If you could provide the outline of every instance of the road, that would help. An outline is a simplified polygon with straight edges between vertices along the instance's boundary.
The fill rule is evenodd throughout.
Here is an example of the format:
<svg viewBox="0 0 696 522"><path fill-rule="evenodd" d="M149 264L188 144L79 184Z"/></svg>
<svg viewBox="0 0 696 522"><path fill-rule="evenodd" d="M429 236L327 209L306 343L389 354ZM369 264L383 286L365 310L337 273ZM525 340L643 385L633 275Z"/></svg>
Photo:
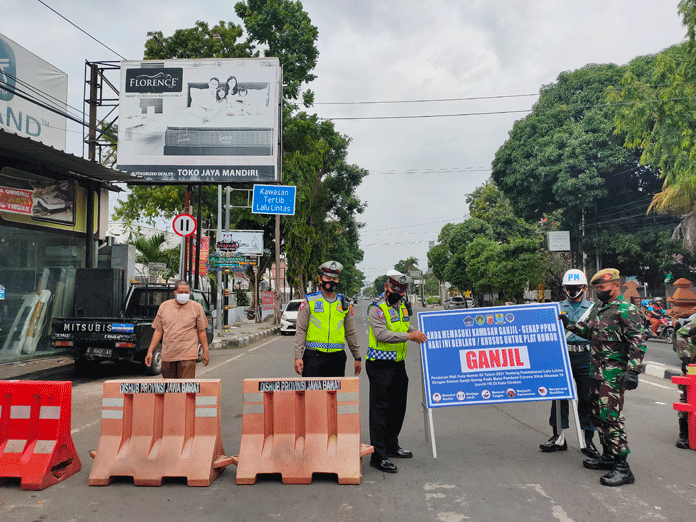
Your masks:
<svg viewBox="0 0 696 522"><path fill-rule="evenodd" d="M102 382L109 378L141 378L135 370L132 375L116 375L117 367L108 368L96 380L77 380L69 373L62 378L73 380L73 438L83 465L81 472L43 491L25 493L14 480L0 487L0 519L4 521L187 521L198 520L255 521L431 521L448 522L477 521L592 521L625 520L693 521L696 502L696 452L676 449L677 423L671 404L679 397L675 386L665 380L643 375L638 389L627 393L625 412L632 455L628 459L638 482L614 490L599 485L600 472L584 470L576 436L569 436L569 451L543 455L537 447L551 435L548 423L549 403L540 402L444 408L433 412L438 458L434 460L424 436L421 400L420 355L416 344L410 343L407 364L410 377L408 410L400 443L415 453L414 459L396 461L400 472L392 476L376 471L364 458L362 483L357 486L339 486L333 476L317 476L311 485L283 485L278 477L263 477L253 486L236 486L234 465L229 468L207 488L188 488L182 480L169 480L161 487L136 487L126 478L101 488L86 485L91 464L89 451L97 448L100 430ZM242 414L241 385L244 377L293 377L293 337L275 336L241 349L212 351L209 367L198 366L198 377L222 379L222 437L227 455L238 454ZM362 442L369 443L367 416L369 383L365 374L360 375L361 388ZM367 346L366 303L361 301L356 308L356 320L363 353Z"/></svg>

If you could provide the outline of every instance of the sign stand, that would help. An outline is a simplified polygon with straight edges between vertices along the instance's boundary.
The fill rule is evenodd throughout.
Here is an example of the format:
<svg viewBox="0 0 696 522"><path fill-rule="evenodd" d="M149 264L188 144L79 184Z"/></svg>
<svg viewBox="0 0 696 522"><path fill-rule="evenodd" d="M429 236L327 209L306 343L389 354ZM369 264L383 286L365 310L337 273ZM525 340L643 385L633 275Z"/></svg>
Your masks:
<svg viewBox="0 0 696 522"><path fill-rule="evenodd" d="M425 442L430 441L432 450L433 458L437 458L437 452L435 439L434 426L432 415L432 410L427 405L424 372L421 370L422 392L422 403L424 418L424 424Z"/></svg>

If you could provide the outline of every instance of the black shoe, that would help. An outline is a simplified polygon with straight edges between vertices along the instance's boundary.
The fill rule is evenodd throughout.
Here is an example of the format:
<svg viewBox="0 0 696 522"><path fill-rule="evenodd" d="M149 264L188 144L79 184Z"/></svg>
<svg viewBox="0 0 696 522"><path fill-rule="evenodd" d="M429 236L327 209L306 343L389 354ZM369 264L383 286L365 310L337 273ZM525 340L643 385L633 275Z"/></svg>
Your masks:
<svg viewBox="0 0 696 522"><path fill-rule="evenodd" d="M371 460L369 465L381 471L388 473L397 473L398 469L389 459L384 459L379 462L375 462Z"/></svg>
<svg viewBox="0 0 696 522"><path fill-rule="evenodd" d="M605 453L601 457L597 458L592 458L583 460L583 466L588 469L597 470L613 470L615 466L615 462L614 457L610 454Z"/></svg>
<svg viewBox="0 0 696 522"><path fill-rule="evenodd" d="M679 423L680 431L679 438L676 443L676 446L681 449L690 449L689 440L688 419L679 417Z"/></svg>
<svg viewBox="0 0 696 522"><path fill-rule="evenodd" d="M388 457L397 458L412 458L413 454L410 450L406 450L400 447L396 448L398 449L392 450L388 450L387 453Z"/></svg>
<svg viewBox="0 0 696 522"><path fill-rule="evenodd" d="M617 487L626 484L631 484L635 482L635 478L626 461L626 456L615 456L616 464L613 470L600 478L600 483L605 486L612 487Z"/></svg>
<svg viewBox="0 0 696 522"><path fill-rule="evenodd" d="M581 452L591 459L600 459L601 455L591 440L586 442L586 448L581 450Z"/></svg>
<svg viewBox="0 0 696 522"><path fill-rule="evenodd" d="M688 438L684 437L680 437L677 441L675 446L681 449L690 449L689 442Z"/></svg>
<svg viewBox="0 0 696 522"><path fill-rule="evenodd" d="M546 452L563 451L567 450L567 443L564 438L562 445L557 443L560 435L553 435L546 443L538 445L542 452Z"/></svg>

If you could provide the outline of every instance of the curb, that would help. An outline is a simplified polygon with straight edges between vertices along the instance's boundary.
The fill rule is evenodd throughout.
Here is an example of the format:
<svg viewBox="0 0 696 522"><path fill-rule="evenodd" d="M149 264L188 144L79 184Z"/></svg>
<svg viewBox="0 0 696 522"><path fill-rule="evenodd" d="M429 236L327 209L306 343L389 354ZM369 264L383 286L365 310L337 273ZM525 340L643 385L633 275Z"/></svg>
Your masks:
<svg viewBox="0 0 696 522"><path fill-rule="evenodd" d="M280 325L274 325L259 332L251 334L230 336L222 334L222 337L214 339L209 348L215 350L220 349L227 349L243 347L258 341L267 336L278 334L280 330Z"/></svg>
<svg viewBox="0 0 696 522"><path fill-rule="evenodd" d="M642 369L642 373L659 378L669 380L671 383L671 378L674 376L681 376L682 374L681 369L677 367L669 366L663 364L651 362L652 363L644 363L641 365Z"/></svg>

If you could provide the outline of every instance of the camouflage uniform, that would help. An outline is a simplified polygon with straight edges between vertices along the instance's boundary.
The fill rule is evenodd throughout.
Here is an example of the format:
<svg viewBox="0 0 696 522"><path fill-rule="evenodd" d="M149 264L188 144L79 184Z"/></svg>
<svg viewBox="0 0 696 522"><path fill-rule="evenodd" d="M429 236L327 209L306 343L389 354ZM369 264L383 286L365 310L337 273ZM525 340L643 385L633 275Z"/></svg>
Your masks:
<svg viewBox="0 0 696 522"><path fill-rule="evenodd" d="M676 344L676 351L680 359L686 358L687 357L691 359L690 364L696 364L696 321L692 321L681 328L677 331ZM682 385L678 385L681 392L680 398L680 402L685 403L687 402L686 391L686 386ZM678 415L681 418L687 418L688 414L679 410Z"/></svg>
<svg viewBox="0 0 696 522"><path fill-rule="evenodd" d="M587 321L568 325L568 330L582 337L590 340L594 373L590 391L593 424L597 427L602 445L610 455L624 456L629 453L622 412L624 397L624 389L615 381L625 370L640 374L642 361L645 351L643 322L638 308L619 295L613 300L594 307Z"/></svg>

